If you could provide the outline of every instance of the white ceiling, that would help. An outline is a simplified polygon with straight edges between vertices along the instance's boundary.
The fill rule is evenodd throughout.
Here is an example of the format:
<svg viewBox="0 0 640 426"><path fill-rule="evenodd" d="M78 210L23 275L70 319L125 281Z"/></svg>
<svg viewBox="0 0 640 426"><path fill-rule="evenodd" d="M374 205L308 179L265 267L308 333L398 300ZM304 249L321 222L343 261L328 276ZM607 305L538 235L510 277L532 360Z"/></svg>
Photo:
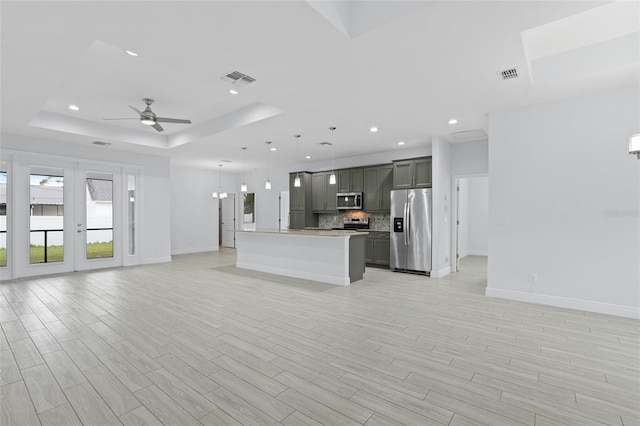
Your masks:
<svg viewBox="0 0 640 426"><path fill-rule="evenodd" d="M279 150L270 157L273 164L297 163L309 152L318 161L331 155L317 144L332 139L328 127L337 126L334 137L336 158L399 149L398 140L413 148L438 134L454 142L453 132L487 129L487 112L639 83L638 48L639 2L463 1L287 1L55 2L1 2L1 123L3 132L84 144L97 140L113 142L111 148L170 156L174 162L214 168L222 159L234 161L224 167L230 171L241 169L242 146L247 146L247 168L258 167L265 162L265 141L271 140ZM143 109L142 97L156 99L152 109L160 116L192 119L193 125L165 124L162 135L135 120L103 121L108 117L136 117L127 105ZM227 92L232 86L219 77L236 69L257 79L235 96ZM500 82L495 72L517 66L522 77ZM606 28L592 29L599 19L607 23ZM298 154L293 135L302 134ZM78 104L80 111L69 111L68 104ZM367 130L374 125L381 129L375 135ZM138 57L127 56L125 49L139 53ZM457 125L446 124L451 117L459 120Z"/></svg>

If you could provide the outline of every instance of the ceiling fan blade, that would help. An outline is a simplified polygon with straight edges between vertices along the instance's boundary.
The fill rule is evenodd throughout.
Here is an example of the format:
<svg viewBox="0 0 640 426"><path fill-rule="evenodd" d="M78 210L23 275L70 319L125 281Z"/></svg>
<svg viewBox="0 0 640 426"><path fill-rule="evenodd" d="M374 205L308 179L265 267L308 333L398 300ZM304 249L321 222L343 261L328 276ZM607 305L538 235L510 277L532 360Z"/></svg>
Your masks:
<svg viewBox="0 0 640 426"><path fill-rule="evenodd" d="M191 124L191 121L187 119L179 119L160 117L156 117L156 122L174 123L183 124Z"/></svg>
<svg viewBox="0 0 640 426"><path fill-rule="evenodd" d="M160 126L161 125L156 122L155 124L150 127L154 128L156 131L161 132L165 130Z"/></svg>
<svg viewBox="0 0 640 426"><path fill-rule="evenodd" d="M129 106L130 108L140 115L142 115L142 111L141 111L135 107L131 106L130 104Z"/></svg>
<svg viewBox="0 0 640 426"><path fill-rule="evenodd" d="M103 118L103 120L140 120L140 118L131 118L127 117L129 118Z"/></svg>

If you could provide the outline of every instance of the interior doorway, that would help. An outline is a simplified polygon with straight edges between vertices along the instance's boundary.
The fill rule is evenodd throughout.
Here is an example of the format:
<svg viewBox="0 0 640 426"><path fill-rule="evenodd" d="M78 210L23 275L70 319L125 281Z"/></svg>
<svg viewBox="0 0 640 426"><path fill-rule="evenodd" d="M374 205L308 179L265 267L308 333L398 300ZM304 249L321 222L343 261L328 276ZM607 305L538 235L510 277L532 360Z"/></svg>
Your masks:
<svg viewBox="0 0 640 426"><path fill-rule="evenodd" d="M279 226L279 230L289 230L290 206L289 201L290 201L289 196L289 191L282 191L279 195L279 215L278 220Z"/></svg>
<svg viewBox="0 0 640 426"><path fill-rule="evenodd" d="M219 246L230 248L235 248L236 213L235 193L228 193L227 197L220 200L219 205Z"/></svg>
<svg viewBox="0 0 640 426"><path fill-rule="evenodd" d="M488 175L481 176L460 176L454 178L455 208L454 207L452 258L455 259L453 273L466 267L485 271L485 276L488 252L488 217L489 187Z"/></svg>

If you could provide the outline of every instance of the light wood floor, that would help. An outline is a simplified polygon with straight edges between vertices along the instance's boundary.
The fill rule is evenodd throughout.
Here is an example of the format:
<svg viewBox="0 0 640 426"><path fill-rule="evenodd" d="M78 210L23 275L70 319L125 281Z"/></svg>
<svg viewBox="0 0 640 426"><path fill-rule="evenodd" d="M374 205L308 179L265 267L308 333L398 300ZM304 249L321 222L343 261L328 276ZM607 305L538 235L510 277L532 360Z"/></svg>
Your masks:
<svg viewBox="0 0 640 426"><path fill-rule="evenodd" d="M639 343L640 321L483 297L487 262L475 256L464 259L461 272L439 280L369 268L365 279L349 287L332 286L235 269L233 250L175 257L172 263L18 280L0 284L1 364L0 372L2 425L160 425L297 425L521 425L639 425L640 378Z"/></svg>

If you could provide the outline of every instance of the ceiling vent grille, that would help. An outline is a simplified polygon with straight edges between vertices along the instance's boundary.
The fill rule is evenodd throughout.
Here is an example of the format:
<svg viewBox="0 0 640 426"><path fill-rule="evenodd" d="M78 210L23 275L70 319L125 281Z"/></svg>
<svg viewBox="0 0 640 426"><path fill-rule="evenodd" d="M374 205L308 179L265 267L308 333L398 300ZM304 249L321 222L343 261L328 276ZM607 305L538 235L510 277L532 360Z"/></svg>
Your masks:
<svg viewBox="0 0 640 426"><path fill-rule="evenodd" d="M245 74L238 71L234 71L229 73L222 76L221 80L231 83L238 86L245 86L252 83L256 81L256 79L250 76Z"/></svg>
<svg viewBox="0 0 640 426"><path fill-rule="evenodd" d="M112 145L112 143L100 141L94 141L91 143L98 146L102 146L106 147Z"/></svg>
<svg viewBox="0 0 640 426"><path fill-rule="evenodd" d="M516 68L512 68L496 72L499 78L502 81L514 79L519 77L518 70L517 66Z"/></svg>

